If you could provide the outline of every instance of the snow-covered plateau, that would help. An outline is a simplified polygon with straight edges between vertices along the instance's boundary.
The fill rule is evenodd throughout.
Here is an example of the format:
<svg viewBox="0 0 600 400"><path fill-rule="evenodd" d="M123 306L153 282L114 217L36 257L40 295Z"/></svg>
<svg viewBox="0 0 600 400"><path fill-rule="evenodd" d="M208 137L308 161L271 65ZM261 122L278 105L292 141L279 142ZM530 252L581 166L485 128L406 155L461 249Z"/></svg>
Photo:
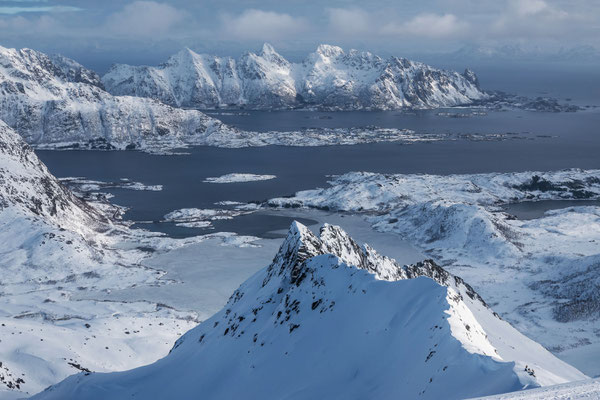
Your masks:
<svg viewBox="0 0 600 400"><path fill-rule="evenodd" d="M221 233L179 240L128 227L114 218L119 209L99 197L102 202L87 202L76 196L51 174L21 137L4 123L0 122L0 267L2 271L0 278L0 398L16 398L33 394L75 372L88 370L109 371L128 369L154 361L167 353L174 340L198 323L198 315L194 312L176 310L167 305L143 300L125 301L97 301L87 293L103 293L147 286L159 287L170 283L158 262L151 268L145 264L159 256L168 265L171 252L207 241L226 246L245 246L257 239ZM101 189L105 183L76 180L86 189ZM138 183L121 181L124 186L133 189L149 188Z"/></svg>
<svg viewBox="0 0 600 400"><path fill-rule="evenodd" d="M371 53L351 50L347 53L339 47L323 44L299 63L290 63L270 45L265 43L260 53L246 53L238 59L196 53L189 49L185 49L174 55L165 63L157 67L144 66L114 65L101 79L108 91L116 95L127 95L153 98L176 107L213 108L232 106L254 109L313 107L346 110L370 109L389 110L408 108L436 108L470 104L477 100L488 99L488 95L480 89L476 75L468 69L462 74L452 71L440 70L424 64L397 57L385 59Z"/></svg>
<svg viewBox="0 0 600 400"><path fill-rule="evenodd" d="M304 226L294 222L272 263L252 276L236 290L222 310L187 333L176 342L168 356L153 364L129 371L107 374L83 372L47 389L33 398L48 399L188 398L200 393L206 398L338 399L393 398L456 399L550 385L584 379L585 375L555 357L543 347L524 336L495 314L469 285L429 260L405 266L379 254L368 245L359 245L338 227L324 224L318 237Z"/></svg>
<svg viewBox="0 0 600 400"><path fill-rule="evenodd" d="M280 198L269 201L270 205L280 207L307 207L364 214L377 230L397 233L451 272L460 276L470 283L499 314L522 332L591 376L600 376L600 331L597 323L600 318L600 208L593 206L572 207L547 211L540 219L520 220L504 212L503 205L523 201L600 198L600 171L571 169L552 172L501 173L441 176L433 175L389 175L359 172L334 177L327 188L303 191L290 198Z"/></svg>

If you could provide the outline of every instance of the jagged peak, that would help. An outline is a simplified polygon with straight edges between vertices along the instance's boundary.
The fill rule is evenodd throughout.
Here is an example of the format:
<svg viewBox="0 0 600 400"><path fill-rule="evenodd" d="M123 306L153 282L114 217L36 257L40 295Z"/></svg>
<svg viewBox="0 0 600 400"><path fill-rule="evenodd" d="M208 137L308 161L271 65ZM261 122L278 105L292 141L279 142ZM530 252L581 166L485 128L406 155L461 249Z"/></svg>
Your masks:
<svg viewBox="0 0 600 400"><path fill-rule="evenodd" d="M365 260L364 253L360 245L353 240L341 227L324 223L320 230L320 236L325 252L335 255L345 263L352 266L361 267L365 264Z"/></svg>
<svg viewBox="0 0 600 400"><path fill-rule="evenodd" d="M466 80L474 85L478 88L480 87L478 78L475 72L468 68L466 68L462 75L463 75Z"/></svg>
<svg viewBox="0 0 600 400"><path fill-rule="evenodd" d="M261 55L263 56L272 54L276 54L279 55L273 46L269 43L265 42L262 47L261 51Z"/></svg>
<svg viewBox="0 0 600 400"><path fill-rule="evenodd" d="M269 279L273 274L282 275L296 268L306 260L318 255L323 254L323 246L321 240L315 235L304 225L294 220L290 227L287 235L280 247L278 252L269 268Z"/></svg>
<svg viewBox="0 0 600 400"><path fill-rule="evenodd" d="M170 57L164 65L176 65L182 62L193 62L199 55L188 47L184 47L184 48L175 54Z"/></svg>
<svg viewBox="0 0 600 400"><path fill-rule="evenodd" d="M286 66L290 63L282 56L278 53L272 45L268 43L264 43L260 53L259 57L270 62L282 66Z"/></svg>
<svg viewBox="0 0 600 400"><path fill-rule="evenodd" d="M316 53L325 57L331 57L335 58L341 56L345 54L343 49L341 47L333 45L324 44L320 44L317 48Z"/></svg>

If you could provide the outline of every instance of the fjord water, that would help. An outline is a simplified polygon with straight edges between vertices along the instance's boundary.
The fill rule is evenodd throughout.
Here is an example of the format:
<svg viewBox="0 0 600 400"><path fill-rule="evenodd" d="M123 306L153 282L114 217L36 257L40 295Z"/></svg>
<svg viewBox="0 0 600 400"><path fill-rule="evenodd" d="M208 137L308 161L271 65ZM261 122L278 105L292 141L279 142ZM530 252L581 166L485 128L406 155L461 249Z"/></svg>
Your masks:
<svg viewBox="0 0 600 400"><path fill-rule="evenodd" d="M287 131L308 128L342 128L376 126L387 128L412 129L425 137L430 134L453 134L452 140L409 144L385 143L347 146L293 147L275 146L233 149L200 147L185 150L187 155L161 156L132 151L116 152L92 151L36 151L52 173L59 177L78 176L104 181L115 181L124 178L148 184L163 184L163 190L158 192L110 189L115 203L130 208L125 217L137 221L159 221L167 212L184 207L205 208L220 208L213 203L221 201L261 201L273 197L290 195L299 190L326 186L329 175L355 171L366 171L386 173L420 173L443 174L553 170L568 168L600 168L600 75L600 69L588 66L555 65L491 65L475 66L484 89L502 90L530 97L550 96L585 108L575 113L553 113L516 110L506 111L486 111L487 115L455 118L438 114L443 112L468 114L470 109L431 110L404 112L228 111L211 111L211 115L239 128L255 131ZM290 218L256 214L213 223L216 230L258 235L273 229L287 227ZM204 179L234 172L277 175L276 179L266 181L225 184L203 183ZM144 226L178 236L193 235L207 230L176 227L163 223ZM482 141L497 134L506 134L507 140ZM467 135L478 135L478 140L474 140Z"/></svg>
<svg viewBox="0 0 600 400"><path fill-rule="evenodd" d="M479 140L461 139L409 144L385 143L344 146L294 147L271 146L254 148L229 149L203 146L187 149L183 155L154 155L133 151L40 151L36 153L57 177L79 176L102 181L117 181L123 177L150 185L163 185L163 190L158 192L117 189L106 190L115 195L114 203L130 208L125 217L134 221L158 221L168 212L181 208L220 208L214 204L220 201L252 202L292 194L296 191L325 186L329 175L355 171L367 171L385 173L419 173L442 174L552 170L567 168L600 168L600 112L593 109L574 113L551 113L518 111L490 112L486 115L463 118L450 118L431 111L412 113L386 112L343 112L331 113L298 111L254 112L232 115L219 115L225 122L247 129L299 129L304 126L321 127L342 127L376 125L385 127L410 128L425 136L430 133L476 133L484 136L502 133L514 133L505 140ZM259 235L267 231L261 225L282 229L290 221L272 216L259 217L254 215L214 222L216 230ZM203 183L204 179L230 173L273 174L278 178L265 181L224 184ZM202 229L182 228L163 223L145 225L150 229L156 229L177 236L185 236L207 231Z"/></svg>

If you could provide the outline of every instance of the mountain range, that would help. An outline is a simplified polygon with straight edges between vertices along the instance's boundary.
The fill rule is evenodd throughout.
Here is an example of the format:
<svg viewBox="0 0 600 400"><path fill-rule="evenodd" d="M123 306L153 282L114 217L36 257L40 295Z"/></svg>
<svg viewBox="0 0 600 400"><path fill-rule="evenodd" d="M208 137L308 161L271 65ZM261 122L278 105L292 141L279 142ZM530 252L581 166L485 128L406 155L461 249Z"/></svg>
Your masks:
<svg viewBox="0 0 600 400"><path fill-rule="evenodd" d="M108 91L115 95L127 95L154 98L172 106L202 109L212 109L222 107L257 109L290 108L321 108L347 110L390 110L408 108L436 108L468 104L486 99L488 95L480 89L476 75L468 69L462 74L452 71L440 70L424 64L397 57L384 59L371 53L354 50L346 52L340 47L322 44L301 62L293 63L282 57L270 44L264 44L259 54L248 52L237 59L196 53L189 49L185 49L169 58L167 62L157 67L148 66L114 65L102 78L102 82Z"/></svg>
<svg viewBox="0 0 600 400"><path fill-rule="evenodd" d="M0 119L16 131L31 145L80 146L99 148L137 148L151 145L183 145L192 143L213 133L229 132L234 130L198 111L174 108L152 99L124 96L114 96L105 91L98 75L72 60L61 56L49 56L43 53L28 49L17 50L0 47Z"/></svg>

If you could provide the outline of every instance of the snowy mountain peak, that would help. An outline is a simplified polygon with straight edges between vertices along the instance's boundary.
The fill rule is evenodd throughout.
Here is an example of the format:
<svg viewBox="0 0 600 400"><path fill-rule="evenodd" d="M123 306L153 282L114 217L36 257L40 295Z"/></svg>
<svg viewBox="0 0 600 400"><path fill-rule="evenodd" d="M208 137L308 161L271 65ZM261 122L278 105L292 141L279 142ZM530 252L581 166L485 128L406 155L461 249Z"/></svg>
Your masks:
<svg viewBox="0 0 600 400"><path fill-rule="evenodd" d="M316 49L316 53L324 57L332 58L336 58L345 55L344 51L341 47L333 45L324 44L320 44Z"/></svg>
<svg viewBox="0 0 600 400"><path fill-rule="evenodd" d="M322 241L318 238L305 226L294 220L285 239L280 247L278 252L269 268L269 279L273 274L282 275L287 274L291 283L296 282L301 273L302 263L308 259L323 253Z"/></svg>
<svg viewBox="0 0 600 400"><path fill-rule="evenodd" d="M444 286L418 273L428 273L433 262L407 267L415 276L399 276L393 281L380 280L376 273L382 259L402 270L393 260L383 258L366 246L360 246L339 227L324 225L318 237L303 225L294 222L273 263L250 278L236 290L222 310L180 338L167 357L151 365L134 370L109 374L89 373L73 376L37 395L34 399L84 398L88 399L171 398L189 398L198 393L209 399L232 398L293 399L333 398L337 399L392 398L458 399L504 392L586 378L583 374L559 360L497 317L475 297L466 296L460 284L454 287Z"/></svg>
<svg viewBox="0 0 600 400"><path fill-rule="evenodd" d="M271 44L265 42L262 47L260 55L264 57L265 56L271 55L274 54L278 56L280 56L275 49Z"/></svg>
<svg viewBox="0 0 600 400"><path fill-rule="evenodd" d="M474 85L478 88L480 87L478 78L474 71L471 70L467 68L463 73L462 75L464 76L466 80Z"/></svg>
<svg viewBox="0 0 600 400"><path fill-rule="evenodd" d="M191 62L193 63L198 54L186 46L185 48L181 50L175 54L170 57L164 65L169 66L180 65L184 63Z"/></svg>
<svg viewBox="0 0 600 400"><path fill-rule="evenodd" d="M0 120L0 212L4 209L13 209L20 213L28 215L30 219L39 219L50 222L55 225L81 231L107 222L106 218L93 208L78 198L55 178L38 158L31 147L25 143L17 133Z"/></svg>
<svg viewBox="0 0 600 400"><path fill-rule="evenodd" d="M278 66L289 68L289 62L282 56L277 52L273 46L267 43L264 43L262 49L260 53L261 58L270 62Z"/></svg>

